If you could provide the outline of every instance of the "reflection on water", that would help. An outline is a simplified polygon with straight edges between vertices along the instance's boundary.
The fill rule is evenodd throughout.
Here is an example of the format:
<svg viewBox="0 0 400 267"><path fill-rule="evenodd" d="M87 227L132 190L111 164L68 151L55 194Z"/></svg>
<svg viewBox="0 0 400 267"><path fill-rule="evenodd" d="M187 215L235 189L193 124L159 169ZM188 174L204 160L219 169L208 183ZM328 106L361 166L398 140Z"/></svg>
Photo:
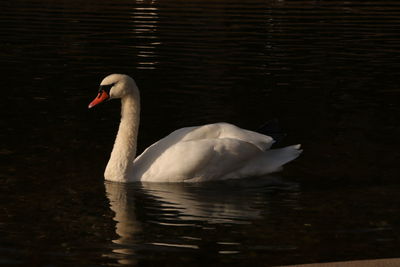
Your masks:
<svg viewBox="0 0 400 267"><path fill-rule="evenodd" d="M250 220L260 218L262 210L258 209L262 207L266 213L266 209L269 203L264 202L262 193L267 191L266 186L270 186L275 183L276 186L291 186L282 182L273 177L266 177L262 179L253 179L247 180L247 183L234 181L220 184L193 185L175 184L143 183L142 189L160 203L160 207L165 216L158 218L157 222L161 224L174 224L178 219L186 222L195 221L203 221L209 223L249 223Z"/></svg>
<svg viewBox="0 0 400 267"><path fill-rule="evenodd" d="M389 249L398 243L397 213L388 214L392 208L397 207L398 201L393 202L393 198L399 190L379 187L363 188L347 188L343 187L313 191L303 191L295 184L274 180L272 184L265 179L256 179L249 184L243 183L226 183L193 185L175 184L123 184L106 182L105 186L111 209L114 213L116 237L112 242L110 252L102 256L116 260L121 264L144 263L152 262L153 257L167 265L182 262L189 264L198 263L199 256L204 259L199 263L205 264L210 261L217 263L236 263L244 261L249 264L264 262L273 265L316 261L323 256L325 260L352 259L353 252L371 253L370 248L375 247L374 255L392 255ZM358 240L357 246L345 246L348 242L352 243L354 239Z"/></svg>
<svg viewBox="0 0 400 267"><path fill-rule="evenodd" d="M128 194L129 187L123 184L115 183L105 183L106 193L110 203L110 208L115 214L114 219L116 223L115 230L119 238L111 241L119 246L113 250L114 253L131 256L135 256L135 252L133 246L137 244L135 235L142 230L140 224L136 218L134 197L132 194ZM119 259L119 263L124 264L132 264L137 262L133 259L127 260L122 257Z"/></svg>
<svg viewBox="0 0 400 267"><path fill-rule="evenodd" d="M131 20L132 25L131 28L131 33L135 38L140 39L140 44L134 45L133 44L132 48L138 51L136 55L138 58L136 62L136 69L151 70L156 68L158 63L157 58L156 51L158 46L162 44L159 39L157 31L159 18L158 12L158 8L156 6L157 1L151 1L147 7L141 6L137 6L133 8L131 15ZM138 4L142 4L146 1L138 1Z"/></svg>
<svg viewBox="0 0 400 267"><path fill-rule="evenodd" d="M279 189L296 195L297 185L283 182L275 177L263 177L265 178L250 179L245 183L241 181L233 181L220 183L194 184L161 184L157 183L125 184L109 182L105 182L106 193L110 203L110 208L115 214L114 219L116 223L115 230L118 238L112 241L117 247L112 249L113 253L104 256L118 259L119 264L129 264L136 263L141 250L175 249L176 251L199 250L204 246L203 233L216 230L216 225L221 224L225 225L248 224L269 214L268 206L271 205L268 200L268 196ZM240 240L233 241L229 235L216 241L219 254L237 254L243 249ZM149 230L143 225L147 225L148 228L159 227L178 232L173 237L165 234L148 235ZM189 234L181 234L179 228L192 229ZM145 209L145 218L138 219L137 213ZM296 204L293 201L290 205L294 208ZM197 231L203 232L200 236ZM271 249L276 245L271 245Z"/></svg>

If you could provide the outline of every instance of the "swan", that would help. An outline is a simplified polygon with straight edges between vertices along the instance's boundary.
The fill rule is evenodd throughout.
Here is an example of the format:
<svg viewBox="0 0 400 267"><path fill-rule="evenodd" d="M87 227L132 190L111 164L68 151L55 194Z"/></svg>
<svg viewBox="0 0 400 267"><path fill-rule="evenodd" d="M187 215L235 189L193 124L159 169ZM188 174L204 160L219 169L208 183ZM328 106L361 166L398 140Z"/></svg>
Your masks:
<svg viewBox="0 0 400 267"><path fill-rule="evenodd" d="M274 141L272 137L243 129L228 123L214 123L201 126L187 127L176 130L147 148L143 153L135 158L140 115L140 93L135 81L126 74L110 74L101 81L99 90L95 99L87 107L91 108L107 100L121 98L121 119L115 142L107 165L104 174L105 180L117 182L200 182L263 176L267 174L281 170L282 165L291 161L298 157L302 151L299 144L277 149L270 149Z"/></svg>

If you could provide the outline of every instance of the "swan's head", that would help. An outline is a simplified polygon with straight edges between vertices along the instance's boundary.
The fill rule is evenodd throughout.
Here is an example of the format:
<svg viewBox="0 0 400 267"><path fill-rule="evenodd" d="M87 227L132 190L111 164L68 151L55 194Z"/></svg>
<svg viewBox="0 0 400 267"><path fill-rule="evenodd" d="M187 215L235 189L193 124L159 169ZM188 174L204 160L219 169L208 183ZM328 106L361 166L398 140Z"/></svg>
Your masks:
<svg viewBox="0 0 400 267"><path fill-rule="evenodd" d="M88 108L91 108L105 101L110 99L121 98L125 97L127 95L138 94L138 90L137 86L135 82L132 78L127 75L123 74L111 74L103 79L98 90L98 94L94 100L89 104Z"/></svg>

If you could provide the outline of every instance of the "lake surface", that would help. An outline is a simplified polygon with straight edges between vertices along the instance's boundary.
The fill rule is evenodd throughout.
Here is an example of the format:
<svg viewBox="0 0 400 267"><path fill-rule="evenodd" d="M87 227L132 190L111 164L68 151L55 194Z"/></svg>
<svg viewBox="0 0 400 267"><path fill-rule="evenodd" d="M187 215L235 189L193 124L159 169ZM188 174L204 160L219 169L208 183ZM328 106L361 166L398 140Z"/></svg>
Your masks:
<svg viewBox="0 0 400 267"><path fill-rule="evenodd" d="M0 2L1 117L0 214L0 264L13 265L159 265L179 266L184 264L200 266L211 265L265 266L373 258L400 257L400 126L400 3L396 1L240 1L232 0L210 1L126 1L42 1L28 0ZM142 111L139 141L140 151L176 128L225 121L254 130L267 121L277 117L288 136L281 145L301 143L305 153L297 160L287 165L284 171L266 179L198 185L122 184L104 183L103 172L111 150L119 122L119 102L113 101L89 111L86 106L95 97L100 80L109 73L126 73L135 78L142 94Z"/></svg>

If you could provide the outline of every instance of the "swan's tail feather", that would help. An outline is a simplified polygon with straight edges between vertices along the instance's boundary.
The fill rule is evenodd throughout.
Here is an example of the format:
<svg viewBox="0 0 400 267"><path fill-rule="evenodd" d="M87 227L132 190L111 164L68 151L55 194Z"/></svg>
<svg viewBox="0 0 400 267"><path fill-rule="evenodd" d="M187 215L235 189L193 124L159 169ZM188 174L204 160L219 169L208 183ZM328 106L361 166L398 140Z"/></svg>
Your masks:
<svg viewBox="0 0 400 267"><path fill-rule="evenodd" d="M296 145L289 146L282 148L269 150L265 152L262 158L264 165L265 170L269 172L275 172L281 170L283 165L297 158L302 152L301 146L300 144L296 144Z"/></svg>
<svg viewBox="0 0 400 267"><path fill-rule="evenodd" d="M297 158L302 152L301 145L297 144L298 145L293 145L282 148L268 150L261 154L256 158L249 161L244 167L237 171L226 176L225 178L235 178L248 177L261 176L269 174L275 172L282 171L283 165Z"/></svg>

